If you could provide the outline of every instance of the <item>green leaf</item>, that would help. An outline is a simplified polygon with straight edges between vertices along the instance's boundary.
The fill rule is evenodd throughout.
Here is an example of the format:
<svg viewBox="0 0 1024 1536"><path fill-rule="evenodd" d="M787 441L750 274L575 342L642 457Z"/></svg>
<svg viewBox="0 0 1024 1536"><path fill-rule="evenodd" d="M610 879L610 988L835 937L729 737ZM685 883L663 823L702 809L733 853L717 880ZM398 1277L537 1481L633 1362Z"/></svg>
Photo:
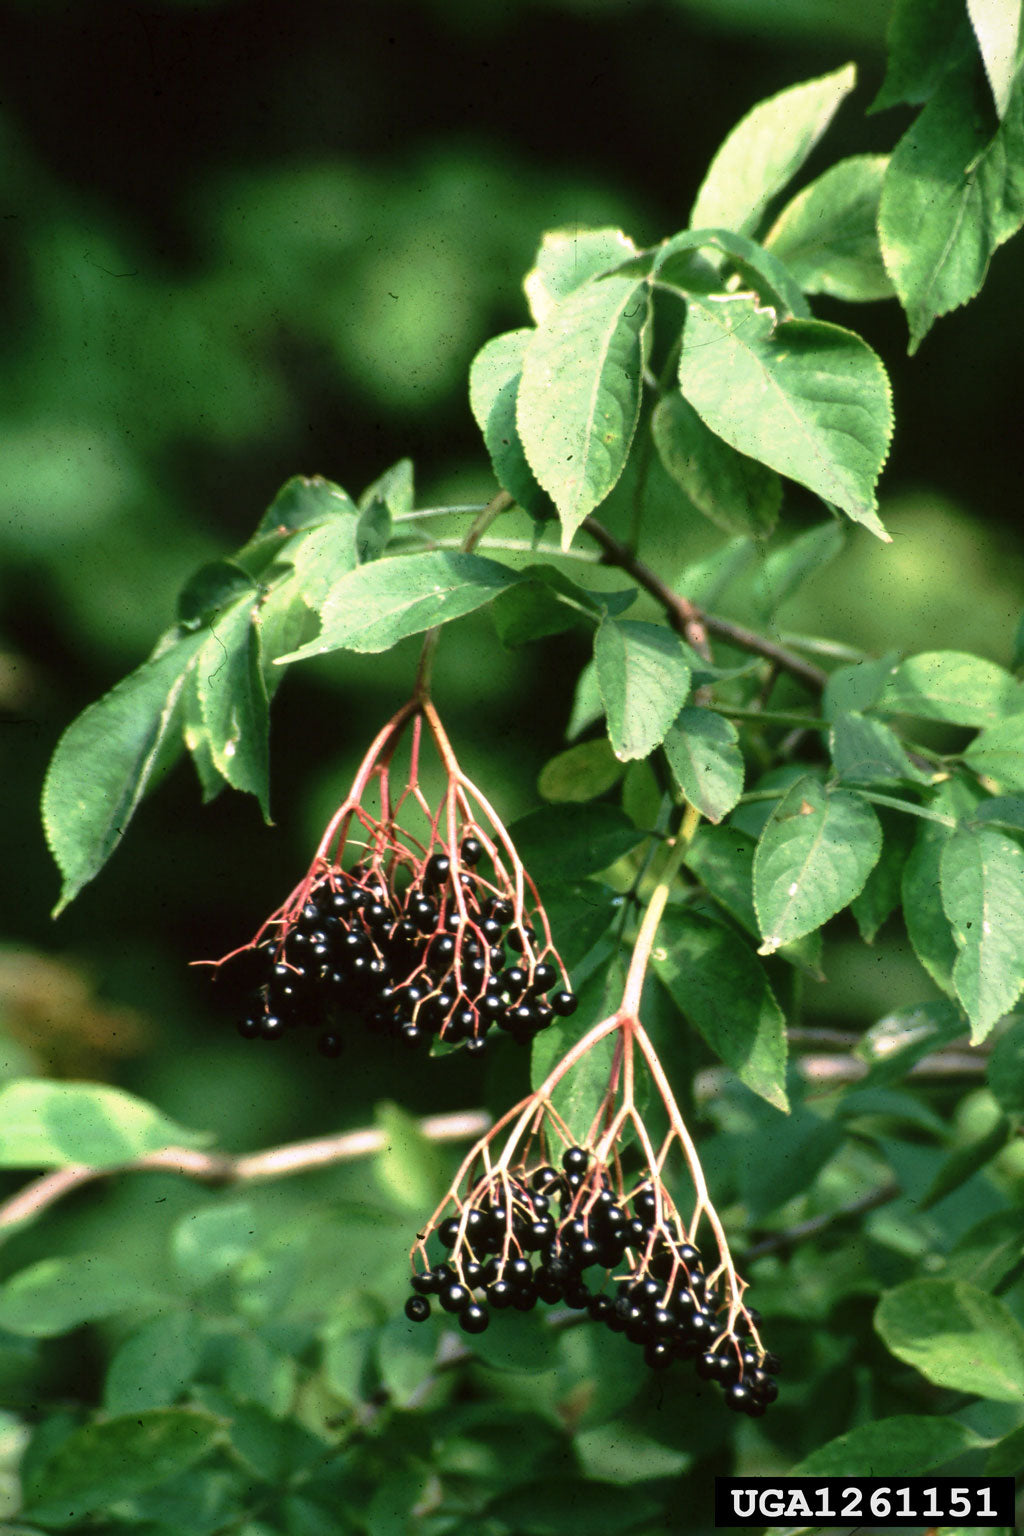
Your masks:
<svg viewBox="0 0 1024 1536"><path fill-rule="evenodd" d="M781 500L781 484L777 475L756 460L738 452L710 430L681 394L664 395L651 416L651 430L656 448L665 470L702 514L726 532L753 537L763 537L774 529Z"/></svg>
<svg viewBox="0 0 1024 1536"><path fill-rule="evenodd" d="M17 1335L38 1338L54 1337L91 1322L152 1303L153 1295L134 1274L101 1255L77 1254L72 1256L44 1259L18 1272L0 1286L0 1328Z"/></svg>
<svg viewBox="0 0 1024 1536"><path fill-rule="evenodd" d="M471 365L469 381L471 410L482 433L498 483L537 520L544 520L556 514L551 500L538 484L526 458L516 421L517 401L525 351L534 331L525 328L494 337L478 352Z"/></svg>
<svg viewBox="0 0 1024 1536"><path fill-rule="evenodd" d="M1021 6L1016 0L967 0L967 9L982 58L998 116L1004 119L1008 110L1016 72L1020 59L1021 27Z"/></svg>
<svg viewBox="0 0 1024 1536"><path fill-rule="evenodd" d="M883 262L877 232L878 207L888 156L858 155L840 161L796 195L779 216L765 240L766 247L784 262L805 293L820 293L848 301L869 301L889 298L895 293Z"/></svg>
<svg viewBox="0 0 1024 1536"><path fill-rule="evenodd" d="M758 953L773 954L779 947L815 930L859 894L882 849L882 834L875 811L854 793L842 790L830 791L808 774L794 783L774 810L758 844L754 860L754 899L764 943Z"/></svg>
<svg viewBox="0 0 1024 1536"><path fill-rule="evenodd" d="M196 659L196 689L212 760L218 772L234 788L255 795L266 822L270 823L269 802L268 699L263 677L259 626L255 622L257 611L251 597L230 607L210 630Z"/></svg>
<svg viewBox="0 0 1024 1536"><path fill-rule="evenodd" d="M631 607L636 598L636 588L631 588L616 592L593 592L581 586L555 567L547 564L531 564L520 569L516 583L500 593L494 600L492 614L496 630L504 645L515 647L542 637L562 632L577 625L592 626L606 612L617 614Z"/></svg>
<svg viewBox="0 0 1024 1536"><path fill-rule="evenodd" d="M242 597L254 598L257 591L256 583L241 567L228 560L219 560L203 566L191 576L178 597L178 616L181 623L190 628L211 622L220 611Z"/></svg>
<svg viewBox="0 0 1024 1536"><path fill-rule="evenodd" d="M710 822L719 823L737 802L743 790L744 763L738 744L738 733L731 721L710 708L688 707L682 709L664 738L664 749L673 777L688 801Z"/></svg>
<svg viewBox="0 0 1024 1536"><path fill-rule="evenodd" d="M596 664L592 658L581 669L577 679L570 718L565 733L567 740L572 740L603 718L604 712L597 675Z"/></svg>
<svg viewBox="0 0 1024 1536"><path fill-rule="evenodd" d="M645 757L660 744L689 692L691 675L679 637L665 627L639 621L616 621L605 617L596 632L594 650L597 674L608 725L608 731L616 756L623 761Z"/></svg>
<svg viewBox="0 0 1024 1536"><path fill-rule="evenodd" d="M914 823L909 816L894 815L883 821L883 842L882 851L878 861L870 873L863 889L850 905L864 942L871 944L884 923L900 904L903 872L915 835Z"/></svg>
<svg viewBox="0 0 1024 1536"><path fill-rule="evenodd" d="M294 476L285 483L264 515L257 529L257 537L276 532L290 532L314 526L342 512L354 514L356 509L348 495L337 485L321 477Z"/></svg>
<svg viewBox="0 0 1024 1536"><path fill-rule="evenodd" d="M997 1042L989 1061L987 1072L987 1081L993 1095L1006 1114L1019 1120L1024 1119L1024 1018L1016 1018Z"/></svg>
<svg viewBox="0 0 1024 1536"><path fill-rule="evenodd" d="M746 833L730 825L717 827L702 825L698 829L687 851L685 862L687 868L695 874L715 901L751 935L760 936L753 896L753 862L756 846L754 839Z"/></svg>
<svg viewBox="0 0 1024 1536"><path fill-rule="evenodd" d="M145 1410L172 1406L187 1388L197 1370L201 1354L201 1339L196 1317L187 1310L174 1310L150 1319L120 1345L113 1356L107 1373L104 1392L104 1407L107 1413L133 1415Z"/></svg>
<svg viewBox="0 0 1024 1536"><path fill-rule="evenodd" d="M980 802L974 809L973 818L977 823L989 823L1012 829L1016 832L1024 831L1024 796L994 796Z"/></svg>
<svg viewBox="0 0 1024 1536"><path fill-rule="evenodd" d="M359 499L358 510L364 514L370 511L376 503L382 503L391 518L406 514L412 510L414 505L414 467L411 459L404 457L391 466L366 487Z"/></svg>
<svg viewBox="0 0 1024 1536"><path fill-rule="evenodd" d="M364 520L369 514L358 516L333 516L330 520L292 536L282 548L280 561L288 563L283 576L262 598L254 620L268 637L281 625L282 615L277 612L279 606L287 610L300 600L311 612L317 613L335 584L356 567L359 539L374 536L364 530ZM274 659L288 648L286 643L270 647Z"/></svg>
<svg viewBox="0 0 1024 1536"><path fill-rule="evenodd" d="M1024 1267L1024 1236L1022 1232L1019 1209L1013 1207L991 1213L970 1227L956 1242L947 1257L945 1277L965 1280L989 1292L1002 1285L1011 1273Z"/></svg>
<svg viewBox="0 0 1024 1536"><path fill-rule="evenodd" d="M647 832L636 828L620 808L602 803L584 805L567 804L540 808L517 820L509 830L522 860L537 883L577 880L604 870L645 841Z"/></svg>
<svg viewBox="0 0 1024 1536"><path fill-rule="evenodd" d="M995 1123L976 1137L962 1145L954 1147L937 1169L933 1178L923 1195L915 1203L917 1210L927 1210L961 1187L1004 1149L1012 1132L1010 1124L1005 1117L999 1116Z"/></svg>
<svg viewBox="0 0 1024 1536"><path fill-rule="evenodd" d="M943 1465L983 1442L974 1431L946 1416L900 1415L864 1424L835 1438L812 1452L792 1468L792 1475L813 1477L844 1476L904 1477L909 1466L921 1474Z"/></svg>
<svg viewBox="0 0 1024 1536"><path fill-rule="evenodd" d="M171 1244L174 1263L180 1275L192 1285L203 1286L236 1268L257 1243L255 1212L251 1203L244 1199L197 1209L179 1218L173 1230Z"/></svg>
<svg viewBox="0 0 1024 1536"><path fill-rule="evenodd" d="M826 718L833 719L846 712L862 712L873 707L877 702L888 678L898 660L898 653L890 652L883 657L867 659L848 666L840 667L830 674L823 696L822 709Z"/></svg>
<svg viewBox="0 0 1024 1536"><path fill-rule="evenodd" d="M891 1352L914 1367L936 1385L1001 1401L1020 1403L1024 1396L1024 1329L1003 1302L967 1282L928 1278L912 1280L883 1295L875 1316L875 1329Z"/></svg>
<svg viewBox="0 0 1024 1536"><path fill-rule="evenodd" d="M123 1090L98 1084L57 1082L49 1079L19 1078L0 1088L0 1166L11 1168L41 1168L85 1164L95 1167L112 1167L168 1146L196 1146L208 1140L207 1134L186 1129L148 1103Z"/></svg>
<svg viewBox="0 0 1024 1536"><path fill-rule="evenodd" d="M743 294L689 307L679 367L679 387L709 428L732 446L808 487L884 540L888 538L878 518L874 488L885 460L892 431L891 392L882 362L861 337L838 326L813 320L777 320L774 311L761 308L752 296Z"/></svg>
<svg viewBox="0 0 1024 1536"><path fill-rule="evenodd" d="M830 734L830 751L837 774L842 781L853 784L871 784L893 779L922 784L930 782L931 775L915 766L905 753L896 735L882 722L852 711L835 717Z"/></svg>
<svg viewBox="0 0 1024 1536"><path fill-rule="evenodd" d="M623 898L609 887L592 880L582 880L573 882L546 882L539 891L551 926L554 942L566 966L571 970L585 959L608 930L623 902Z"/></svg>
<svg viewBox="0 0 1024 1536"><path fill-rule="evenodd" d="M874 1089L903 1079L918 1061L964 1034L963 1021L958 1009L946 999L939 999L908 1009L901 1009L886 1015L868 1029L854 1050L854 1055L868 1064L868 1072L860 1086Z"/></svg>
<svg viewBox="0 0 1024 1536"><path fill-rule="evenodd" d="M482 1512L484 1518L503 1522L503 1529L514 1530L517 1536L594 1536L595 1531L604 1536L626 1536L657 1516L661 1508L659 1501L630 1487L564 1474L558 1477L526 1483L499 1495Z"/></svg>
<svg viewBox="0 0 1024 1536"><path fill-rule="evenodd" d="M633 241L619 229L609 228L586 230L571 228L546 232L544 236L533 267L524 280L523 285L534 321L542 324L564 299L593 278L610 271L638 254Z"/></svg>
<svg viewBox="0 0 1024 1536"><path fill-rule="evenodd" d="M578 990L578 1009L571 1019L537 1035L534 1040L531 1055L531 1083L536 1091L570 1048L596 1024L612 1015L619 1006L625 981L625 965L616 954L608 964L596 971ZM577 1144L584 1144L592 1132L607 1091L615 1052L615 1034L611 1033L594 1045L576 1065L557 1083L550 1096L551 1105ZM622 1134L622 1145L630 1139L627 1128Z"/></svg>
<svg viewBox="0 0 1024 1536"><path fill-rule="evenodd" d="M1012 1008L1024 986L1024 851L1016 841L993 829L961 827L952 834L942 849L940 868L942 902L958 952L952 973L956 992L971 1021L973 1044L985 1038L997 1020Z"/></svg>
<svg viewBox="0 0 1024 1536"><path fill-rule="evenodd" d="M809 319L811 312L801 289L784 263L758 243L726 228L688 229L669 238L654 252L650 276L661 285L686 295L719 297L723 279L718 275L712 288L705 282L705 271L716 274L711 262L700 267L696 284L693 280L693 253L702 250L720 252L726 259L726 263L742 280L742 285L756 295L763 306L770 306L780 319L792 316Z"/></svg>
<svg viewBox="0 0 1024 1536"><path fill-rule="evenodd" d="M192 660L203 639L203 631L181 637L139 667L76 718L60 738L46 775L42 799L43 824L48 844L63 877L61 895L52 915L57 916L107 862L142 798L161 755L173 739L177 704Z"/></svg>
<svg viewBox="0 0 1024 1536"><path fill-rule="evenodd" d="M950 651L921 653L905 660L892 669L877 705L884 713L899 713L966 726L985 727L1020 711L1024 702L1024 691L1010 673L991 661L965 653Z"/></svg>
<svg viewBox="0 0 1024 1536"><path fill-rule="evenodd" d="M921 105L932 96L949 70L975 51L963 0L895 0L887 35L888 66L885 80L871 110L875 111L899 104Z"/></svg>
<svg viewBox="0 0 1024 1536"><path fill-rule="evenodd" d="M377 1157L375 1167L380 1184L394 1202L400 1206L425 1215L434 1209L443 1194L448 1182L447 1162L441 1149L424 1135L415 1119L395 1103L383 1102L376 1105L375 1120L387 1139Z"/></svg>
<svg viewBox="0 0 1024 1536"><path fill-rule="evenodd" d="M223 1437L223 1421L197 1409L150 1409L88 1424L72 1433L38 1471L27 1490L26 1518L58 1527L79 1523L86 1516L163 1483L180 1474L209 1454Z"/></svg>
<svg viewBox="0 0 1024 1536"><path fill-rule="evenodd" d="M981 289L994 251L1014 234L1024 221L1024 183L1018 171L1024 147L1024 78L1018 76L1002 124L996 120L986 78L973 60L950 72L894 149L884 183L879 212L879 230L884 260L908 319L912 355L937 318L966 303Z"/></svg>
<svg viewBox="0 0 1024 1536"><path fill-rule="evenodd" d="M343 648L363 653L384 651L402 639L476 610L517 580L515 573L495 561L475 555L444 551L434 551L402 557L384 558L354 570L335 584L321 611L322 629L318 638L289 655L277 659L279 663L305 659Z"/></svg>
<svg viewBox="0 0 1024 1536"><path fill-rule="evenodd" d="M957 959L957 949L941 898L940 881L940 866L943 848L950 834L948 829L925 822L920 822L914 844L904 864L901 895L905 927L918 960L942 991L954 996L953 969Z"/></svg>
<svg viewBox="0 0 1024 1536"><path fill-rule="evenodd" d="M574 802L583 803L596 799L615 785L622 776L623 767L612 751L610 742L604 737L573 746L551 758L541 771L538 781L538 790L545 800L559 803Z"/></svg>
<svg viewBox="0 0 1024 1536"><path fill-rule="evenodd" d="M583 519L612 491L626 462L639 416L650 301L645 282L613 276L592 281L570 294L546 316L526 348L517 406L517 423L525 454L536 478L555 503L562 526L562 547L567 549Z"/></svg>
<svg viewBox="0 0 1024 1536"><path fill-rule="evenodd" d="M742 939L731 929L697 913L669 909L663 918L653 958L655 970L686 1018L698 1029L712 1050L752 1090L780 1110L789 1111L785 1082L787 1053L784 1018L770 988L764 969Z"/></svg>
<svg viewBox="0 0 1024 1536"><path fill-rule="evenodd" d="M855 71L852 65L830 74L789 88L755 106L728 135L714 157L692 209L689 222L692 227L721 226L754 235L771 200L796 175L831 122L836 110L855 85Z"/></svg>
<svg viewBox="0 0 1024 1536"><path fill-rule="evenodd" d="M963 755L964 762L977 773L993 779L1005 790L1024 792L1024 715L1014 715L983 730L967 748Z"/></svg>
<svg viewBox="0 0 1024 1536"><path fill-rule="evenodd" d="M807 580L821 571L841 553L845 545L847 526L834 517L826 522L808 529L782 546L772 549L755 570L753 598L764 620L773 619L784 602L798 591Z"/></svg>
<svg viewBox="0 0 1024 1536"><path fill-rule="evenodd" d="M992 1447L986 1460L985 1471L988 1476L1018 1476L1024 1469L1024 1425L1009 1434ZM1012 1531L1007 1531L1005 1536L1012 1536Z"/></svg>

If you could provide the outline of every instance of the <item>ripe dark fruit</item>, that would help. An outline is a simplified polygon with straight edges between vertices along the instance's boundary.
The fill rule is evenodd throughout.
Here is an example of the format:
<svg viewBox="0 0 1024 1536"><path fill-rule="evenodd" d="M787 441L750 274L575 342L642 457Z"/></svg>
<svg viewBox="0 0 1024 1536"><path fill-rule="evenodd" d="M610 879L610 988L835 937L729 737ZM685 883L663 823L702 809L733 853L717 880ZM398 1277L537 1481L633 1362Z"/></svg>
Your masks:
<svg viewBox="0 0 1024 1536"><path fill-rule="evenodd" d="M475 836L469 835L463 839L460 849L460 855L463 863L471 867L479 863L484 851L481 842Z"/></svg>
<svg viewBox="0 0 1024 1536"><path fill-rule="evenodd" d="M405 1301L405 1314L411 1321L418 1322L425 1321L430 1316L431 1310L430 1302L425 1295L412 1295Z"/></svg>
<svg viewBox="0 0 1024 1536"><path fill-rule="evenodd" d="M571 1016L576 1010L578 1006L578 1000L575 994L567 990L562 990L552 995L549 1001L554 1013L562 1017Z"/></svg>
<svg viewBox="0 0 1024 1536"><path fill-rule="evenodd" d="M566 1173L581 1173L585 1171L589 1163L589 1155L583 1148L575 1146L567 1148L562 1157L562 1166Z"/></svg>
<svg viewBox="0 0 1024 1536"><path fill-rule="evenodd" d="M442 1289L439 1296L440 1303L443 1309L449 1312L459 1312L472 1303L472 1294L466 1287L456 1280L451 1280Z"/></svg>
<svg viewBox="0 0 1024 1536"><path fill-rule="evenodd" d="M488 1310L474 1302L461 1311L459 1317L459 1325L467 1334L480 1334L488 1327L490 1319Z"/></svg>

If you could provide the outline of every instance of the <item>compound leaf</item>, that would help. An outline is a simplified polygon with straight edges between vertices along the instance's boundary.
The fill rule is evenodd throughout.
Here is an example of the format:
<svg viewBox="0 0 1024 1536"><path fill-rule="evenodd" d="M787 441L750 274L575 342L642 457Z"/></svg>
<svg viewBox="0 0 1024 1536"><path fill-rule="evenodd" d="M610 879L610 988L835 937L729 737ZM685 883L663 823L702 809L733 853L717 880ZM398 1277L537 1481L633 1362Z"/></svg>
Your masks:
<svg viewBox="0 0 1024 1536"><path fill-rule="evenodd" d="M679 637L665 627L638 621L620 621L604 618L595 635L594 652L600 689L614 753L622 761L646 757L663 739L689 692L691 675Z"/></svg>
<svg viewBox="0 0 1024 1536"><path fill-rule="evenodd" d="M830 790L808 774L794 783L773 811L759 842L754 860L754 899L763 940L759 953L770 954L780 947L814 930L855 898L881 853L882 835L875 811L854 793L843 790Z"/></svg>
<svg viewBox="0 0 1024 1536"><path fill-rule="evenodd" d="M814 320L779 320L747 293L689 307L679 367L679 387L709 428L733 447L805 485L883 539L888 538L877 514L874 489L888 450L892 429L891 392L882 362L861 337L841 327Z"/></svg>
<svg viewBox="0 0 1024 1536"><path fill-rule="evenodd" d="M714 157L694 203L689 222L692 227L721 226L746 234L754 234L770 201L799 170L828 127L838 107L856 83L854 66L847 66L831 74L796 85L756 105L728 135Z"/></svg>
<svg viewBox="0 0 1024 1536"><path fill-rule="evenodd" d="M582 520L612 491L625 465L638 421L650 302L645 282L628 277L611 276L593 280L571 293L546 315L526 347L517 405L517 425L527 460L540 485L553 499L562 523L562 546L567 549Z"/></svg>
<svg viewBox="0 0 1024 1536"><path fill-rule="evenodd" d="M384 651L402 639L476 610L517 580L516 574L498 562L475 555L445 551L434 551L402 557L386 557L355 569L335 584L321 611L322 629L316 640L277 660L280 664L345 649L366 653Z"/></svg>
<svg viewBox="0 0 1024 1536"><path fill-rule="evenodd" d="M997 1020L1014 1005L1024 984L1024 852L1018 843L994 829L961 827L951 834L942 849L940 866L942 902L958 953L953 968L953 981L959 998L971 1021L973 1043L983 1040Z"/></svg>

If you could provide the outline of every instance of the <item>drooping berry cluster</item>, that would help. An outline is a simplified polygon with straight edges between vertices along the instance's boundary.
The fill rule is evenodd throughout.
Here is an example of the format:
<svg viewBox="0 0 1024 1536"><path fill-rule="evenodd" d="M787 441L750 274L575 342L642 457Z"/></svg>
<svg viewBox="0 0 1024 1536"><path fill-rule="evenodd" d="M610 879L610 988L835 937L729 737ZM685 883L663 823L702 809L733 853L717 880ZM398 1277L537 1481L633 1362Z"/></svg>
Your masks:
<svg viewBox="0 0 1024 1536"><path fill-rule="evenodd" d="M341 1052L345 1017L360 1015L368 1027L414 1048L433 1037L481 1050L488 1030L498 1026L521 1044L576 1008L576 998L538 943L534 926L516 921L513 904L473 870L484 852L478 838L465 837L460 846L459 893L454 889L450 857L434 852L404 891L397 892L379 868L329 869L313 882L296 917L262 944L270 974L239 1030L246 1037L276 1038L295 1024L320 1026L318 1048L329 1057Z"/></svg>
<svg viewBox="0 0 1024 1536"><path fill-rule="evenodd" d="M537 894L496 814L460 771L430 703L424 702L401 711L374 743L344 804L332 819L307 876L242 953L257 967L252 1005L238 1026L246 1038L276 1039L297 1025L316 1027L318 1048L328 1057L339 1055L353 1018L413 1049L434 1039L480 1051L492 1027L523 1043L577 1007ZM418 781L420 743L424 718L449 771L449 786L441 806L431 810ZM412 719L410 776L396 800L391 799L390 768L395 745ZM376 784L380 803L376 814L362 802L370 784ZM352 850L358 860L348 869L342 860Z"/></svg>
<svg viewBox="0 0 1024 1536"><path fill-rule="evenodd" d="M758 1418L776 1398L779 1361L761 1347L757 1334L758 1315L726 1294L720 1271L707 1275L698 1249L687 1240L663 1184L647 1179L626 1195L614 1191L608 1174L585 1149L572 1145L563 1152L560 1171L547 1164L528 1172L492 1173L480 1180L460 1210L437 1225L436 1236L450 1257L415 1271L405 1313L414 1322L428 1318L433 1296L469 1335L485 1331L493 1309L531 1310L539 1301L581 1311L642 1347L647 1366L662 1371L677 1360L692 1362L700 1378L718 1383L729 1408Z"/></svg>

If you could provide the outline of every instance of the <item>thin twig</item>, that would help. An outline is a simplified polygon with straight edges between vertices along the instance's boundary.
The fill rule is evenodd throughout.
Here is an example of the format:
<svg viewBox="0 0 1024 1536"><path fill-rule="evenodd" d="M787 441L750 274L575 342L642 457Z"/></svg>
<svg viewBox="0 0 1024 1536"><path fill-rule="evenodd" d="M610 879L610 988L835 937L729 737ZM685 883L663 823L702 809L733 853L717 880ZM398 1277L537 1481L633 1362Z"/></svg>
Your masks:
<svg viewBox="0 0 1024 1536"><path fill-rule="evenodd" d="M209 1184L249 1182L293 1175L383 1151L388 1141L385 1130L370 1127L335 1135L298 1142L238 1156L171 1146L120 1164L98 1167L78 1163L39 1177L0 1206L0 1231L39 1214L76 1188L113 1175L141 1171L171 1172ZM470 1110L426 1117L418 1122L419 1133L432 1142L472 1140L486 1132L492 1119L485 1111Z"/></svg>
<svg viewBox="0 0 1024 1536"><path fill-rule="evenodd" d="M719 637L743 650L765 657L816 692L823 691L828 678L828 673L790 650L749 629L707 612L671 590L658 575L593 517L588 515L581 525L602 548L606 562L625 570L663 607L673 627L687 639L693 626Z"/></svg>

